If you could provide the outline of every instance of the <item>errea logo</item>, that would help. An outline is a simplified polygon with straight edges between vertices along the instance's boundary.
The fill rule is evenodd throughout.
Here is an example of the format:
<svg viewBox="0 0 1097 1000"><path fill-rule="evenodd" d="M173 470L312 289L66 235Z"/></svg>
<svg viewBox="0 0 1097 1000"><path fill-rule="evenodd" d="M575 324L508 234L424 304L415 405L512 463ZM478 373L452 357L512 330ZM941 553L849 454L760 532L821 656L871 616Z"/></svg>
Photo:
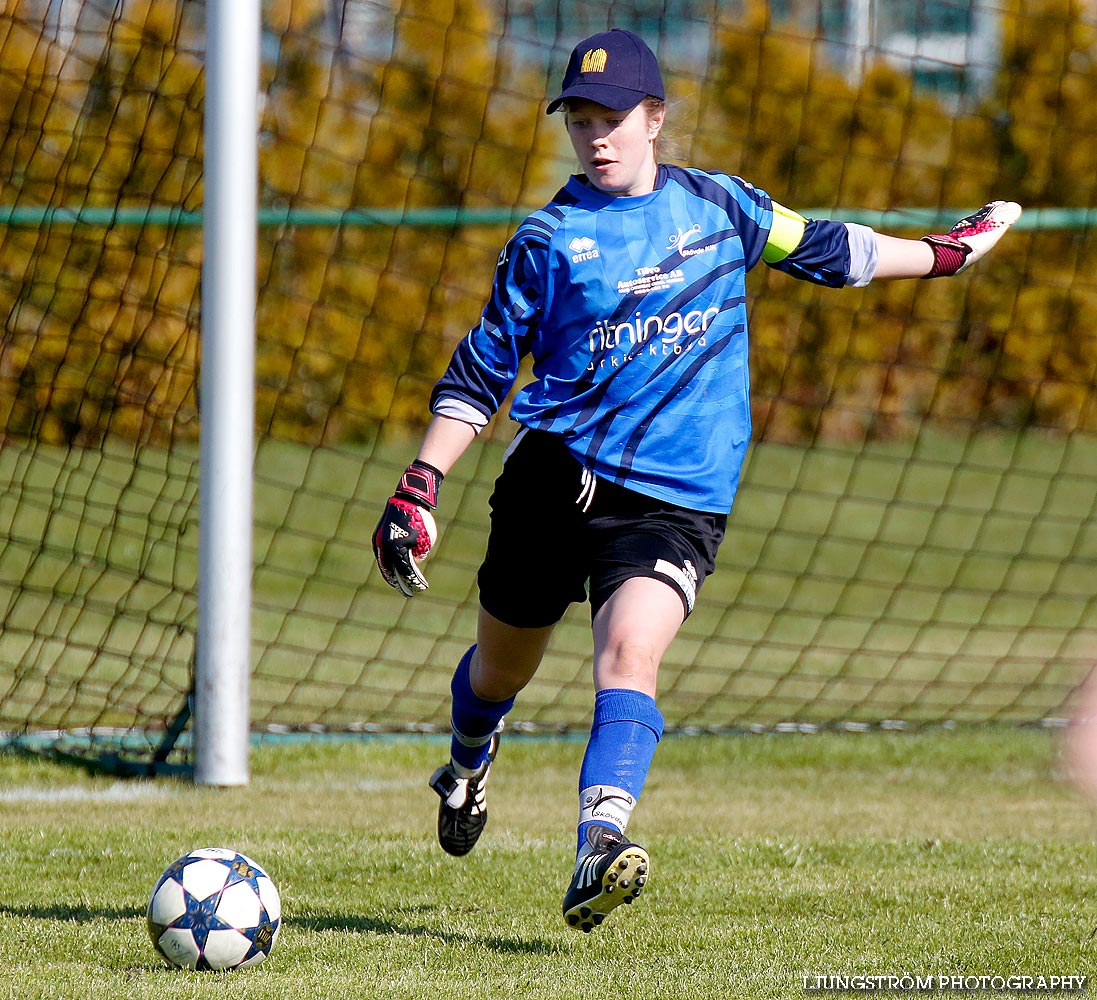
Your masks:
<svg viewBox="0 0 1097 1000"><path fill-rule="evenodd" d="M571 240L567 247L573 252L572 263L579 263L586 260L596 259L601 256L594 240L587 236L577 236Z"/></svg>

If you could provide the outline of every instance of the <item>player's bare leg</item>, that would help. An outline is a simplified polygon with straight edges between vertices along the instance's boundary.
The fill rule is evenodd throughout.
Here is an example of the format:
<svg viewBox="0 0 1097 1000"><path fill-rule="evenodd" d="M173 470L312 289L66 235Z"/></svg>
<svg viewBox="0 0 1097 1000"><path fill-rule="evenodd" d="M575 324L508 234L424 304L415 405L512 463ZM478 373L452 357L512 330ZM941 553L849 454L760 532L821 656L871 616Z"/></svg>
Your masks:
<svg viewBox="0 0 1097 1000"><path fill-rule="evenodd" d="M594 682L597 690L608 688L629 688L655 697L658 670L663 656L684 621L683 601L670 586L657 579L637 577L626 581L600 610L593 623L594 643Z"/></svg>
<svg viewBox="0 0 1097 1000"><path fill-rule="evenodd" d="M518 628L499 621L481 607L478 620L476 653L470 666L470 678L474 691L481 697L490 701L502 701L512 698L523 689L535 674L545 653L553 630L553 626L541 628Z"/></svg>

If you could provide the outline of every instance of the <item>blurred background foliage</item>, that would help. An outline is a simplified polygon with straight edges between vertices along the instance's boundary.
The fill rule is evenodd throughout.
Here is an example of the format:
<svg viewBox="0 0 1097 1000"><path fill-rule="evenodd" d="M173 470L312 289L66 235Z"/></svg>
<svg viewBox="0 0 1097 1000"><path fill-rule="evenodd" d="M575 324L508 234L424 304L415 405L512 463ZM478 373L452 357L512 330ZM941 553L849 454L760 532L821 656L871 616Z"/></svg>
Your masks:
<svg viewBox="0 0 1097 1000"><path fill-rule="evenodd" d="M542 113L560 72L521 58L494 6L468 0L395 1L382 52L352 50L330 40L331 5L323 0L270 0L264 5L259 204L284 213L259 231L257 420L261 434L319 445L370 439L380 428L422 424L430 387L483 305L498 251L521 214L546 201L574 169L560 120ZM203 99L203 4L178 0L129 0L96 32L65 44L28 3L8 3L0 20L0 208L9 212L0 229L0 417L5 435L91 445L112 434L159 444L196 437L200 307ZM920 87L910 69L877 59L855 78L831 60L812 27L761 0L729 5L711 24L706 60L664 59L678 148L690 165L740 174L788 206L841 218L845 212L926 209L962 214L992 198L1016 199L1028 208L1094 208L1097 192L1092 140L1097 132L1097 29L1075 0L1008 0L1000 6L1000 55L991 88L962 107ZM1097 333L1097 242L1088 228L1028 228L1011 233L988 262L952 281L894 283L841 292L817 289L761 267L751 274L756 425L760 438L791 441L909 436L929 419L990 427L1093 430ZM369 209L408 213L403 223L361 224ZM429 209L456 209L443 223L418 224Z"/></svg>

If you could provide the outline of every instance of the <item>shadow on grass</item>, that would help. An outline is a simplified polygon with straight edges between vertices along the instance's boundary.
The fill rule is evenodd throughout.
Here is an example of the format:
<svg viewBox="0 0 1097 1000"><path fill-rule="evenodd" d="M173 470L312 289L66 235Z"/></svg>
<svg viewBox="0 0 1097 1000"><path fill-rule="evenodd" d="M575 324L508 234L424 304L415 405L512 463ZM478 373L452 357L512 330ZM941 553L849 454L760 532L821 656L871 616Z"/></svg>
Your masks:
<svg viewBox="0 0 1097 1000"><path fill-rule="evenodd" d="M316 914L311 916L293 918L292 923L298 927L317 932L329 931L431 938L446 943L477 946L505 954L555 954L561 950L558 944L535 938L530 939L492 935L481 935L443 930L421 924L402 923L394 920L355 915Z"/></svg>
<svg viewBox="0 0 1097 1000"><path fill-rule="evenodd" d="M287 916L287 924L314 932L332 931L361 934L377 934L432 938L441 942L477 946L504 954L555 954L561 950L557 944L539 939L470 934L443 930L422 924L404 923L392 920L358 915L319 914L306 917ZM19 907L0 905L0 915L23 919L84 923L99 920L125 920L142 919L147 915L144 907L36 906Z"/></svg>
<svg viewBox="0 0 1097 1000"><path fill-rule="evenodd" d="M80 906L28 906L20 907L0 905L0 915L24 919L51 920L67 922L85 923L96 920L128 920L146 917L145 907L102 907Z"/></svg>

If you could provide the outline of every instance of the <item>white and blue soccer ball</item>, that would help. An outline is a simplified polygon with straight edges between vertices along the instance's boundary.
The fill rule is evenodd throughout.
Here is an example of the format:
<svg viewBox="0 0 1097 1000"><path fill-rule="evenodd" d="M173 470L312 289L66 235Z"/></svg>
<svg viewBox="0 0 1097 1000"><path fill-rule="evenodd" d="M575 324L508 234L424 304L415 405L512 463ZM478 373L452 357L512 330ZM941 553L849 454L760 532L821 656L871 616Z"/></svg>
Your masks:
<svg viewBox="0 0 1097 1000"><path fill-rule="evenodd" d="M154 886L147 908L147 928L157 950L171 965L201 970L229 970L257 965L266 959L277 941L282 921L280 896L274 883L262 868L246 856L229 849L209 848L189 852L169 865Z"/></svg>

